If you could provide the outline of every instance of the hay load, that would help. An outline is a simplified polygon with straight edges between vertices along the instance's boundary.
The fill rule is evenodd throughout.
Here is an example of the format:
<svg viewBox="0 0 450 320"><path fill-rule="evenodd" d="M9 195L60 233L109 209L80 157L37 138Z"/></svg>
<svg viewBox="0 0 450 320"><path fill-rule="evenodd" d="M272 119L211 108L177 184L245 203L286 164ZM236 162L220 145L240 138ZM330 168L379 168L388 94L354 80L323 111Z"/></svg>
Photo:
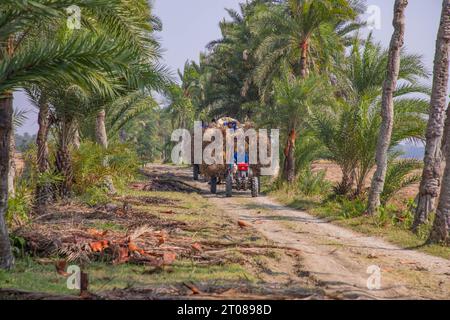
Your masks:
<svg viewBox="0 0 450 320"><path fill-rule="evenodd" d="M242 123L235 119L230 117L224 117L219 119L215 122L211 123L207 128L203 129L203 134L207 133L208 129L217 129L221 130L223 138L223 164L206 164L203 160L203 162L200 166L200 173L204 176L209 178L216 177L221 178L225 177L227 172L226 157L226 149L227 133L228 129L232 129L237 130L241 129L245 131L251 129L256 129L254 124L248 121L242 124ZM256 164L251 164L250 167L253 171L254 175L259 176L261 172L261 164L260 163ZM249 140L247 136L245 143L245 152L248 153L249 151ZM203 141L202 152L212 142ZM270 155L270 138L267 138L268 144L267 143L268 152L269 157ZM257 143L259 148L259 136L257 131ZM237 146L235 144L235 150L237 150ZM258 163L259 161L259 155L258 157Z"/></svg>
<svg viewBox="0 0 450 320"><path fill-rule="evenodd" d="M226 133L228 128L228 124L233 123L235 124L235 129L241 128L240 122L237 120L230 117L223 117L212 123L209 126L203 130L203 134L205 135L209 129L217 129L221 130L223 138L223 164L206 164L203 159L203 162L200 166L200 173L204 176L209 178L216 177L221 177L225 175L227 170L226 159ZM203 141L202 152L212 142Z"/></svg>

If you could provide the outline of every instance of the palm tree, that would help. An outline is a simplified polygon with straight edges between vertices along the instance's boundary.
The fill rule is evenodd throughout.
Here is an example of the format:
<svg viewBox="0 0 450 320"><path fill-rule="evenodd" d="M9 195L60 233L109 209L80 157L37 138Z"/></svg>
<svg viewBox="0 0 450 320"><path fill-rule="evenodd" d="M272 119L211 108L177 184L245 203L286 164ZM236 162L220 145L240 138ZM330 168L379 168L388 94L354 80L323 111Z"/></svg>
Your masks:
<svg viewBox="0 0 450 320"><path fill-rule="evenodd" d="M22 109L14 109L12 118L13 118L12 126L13 125L12 133L10 137L10 150L9 152L11 156L10 159L9 171L8 180L8 189L9 195L13 197L15 193L15 187L14 182L15 184L16 170L15 157L16 149L15 138L15 134L17 129L22 126L27 119L27 111Z"/></svg>
<svg viewBox="0 0 450 320"><path fill-rule="evenodd" d="M317 138L326 146L328 153L326 157L339 165L343 174L342 180L335 189L337 194L348 194L356 182L356 189L353 196L359 196L363 191L369 173L375 164L374 155L376 151L376 147L381 120L379 113L381 108L378 98L367 96L352 102L338 101L333 108L313 112L312 126ZM397 109L394 115L395 122L391 141L389 148L390 153L403 139L421 138L425 125L422 117L426 114L425 101L418 101L398 100L395 104Z"/></svg>
<svg viewBox="0 0 450 320"><path fill-rule="evenodd" d="M134 91L125 96L121 97L117 99L109 105L107 107L106 111L109 116L106 125L106 130L108 133L108 140L115 140L119 139L123 143L126 139L125 128L127 127L138 118L143 115L151 113L155 110L159 110L159 106L155 99L151 95L143 93L140 91Z"/></svg>
<svg viewBox="0 0 450 320"><path fill-rule="evenodd" d="M172 126L174 129L181 128L192 128L194 120L195 110L191 100L187 97L185 95L182 89L177 85L173 85L168 92L167 96L169 104L166 110L170 113L170 117L172 122Z"/></svg>
<svg viewBox="0 0 450 320"><path fill-rule="evenodd" d="M343 54L344 42L340 31L349 30L347 22L353 21L356 17L355 7L351 2L344 0L335 1L321 0L289 0L280 4L270 4L261 6L252 22L252 33L261 40L255 54L259 62L254 74L254 81L259 87L263 101L267 99L274 79L279 76L280 70L288 69L291 73L305 79L311 71L327 70L333 64L331 60ZM289 182L293 181L295 173L294 162L294 149L296 136L295 127L287 127L288 137L285 149L284 175Z"/></svg>
<svg viewBox="0 0 450 320"><path fill-rule="evenodd" d="M240 5L240 12L230 9L226 9L230 17L230 21L223 20L220 24L222 38L209 43L207 47L208 53L201 58L199 66L191 64L188 69L185 68L183 76L183 88L191 97L194 92L194 107L198 109L196 103L201 102L200 109L208 112L211 117L229 116L245 120L254 116L259 99L257 89L253 83L249 81L249 77L256 65L256 60L254 54L256 47L255 39L250 31L250 20L258 4L270 2L265 0L259 0ZM189 84L186 88L195 72L200 72L200 77L194 80L198 84L193 87ZM195 93L200 87L203 93L200 101L195 97Z"/></svg>
<svg viewBox="0 0 450 320"><path fill-rule="evenodd" d="M83 90L80 86L67 83L58 86L47 91L46 94L49 104L52 108L53 119L54 123L52 127L53 131L52 133L55 138L56 145L55 166L55 172L63 178L56 186L59 195L64 198L69 197L72 191L73 179L71 151L76 135L78 128L78 122L83 118L87 118L94 115L96 110L91 110L89 100L91 92Z"/></svg>
<svg viewBox="0 0 450 320"><path fill-rule="evenodd" d="M157 89L166 85L167 81L164 74L160 75L158 81L152 78L147 78L147 90L134 90L137 88L128 88L129 92L122 92L120 96L109 98L103 98L99 96L89 98L89 109L97 111L95 118L94 129L90 125L90 120L82 127L83 137L93 137L93 140L104 149L107 149L111 138L114 137L120 133L123 139L124 135L123 127L129 122L143 113L154 108L156 103L152 96L146 92L152 89ZM106 175L104 183L110 194L115 194L116 192L112 178ZM103 163L105 167L108 167L108 160L106 157ZM76 123L81 123L81 120Z"/></svg>
<svg viewBox="0 0 450 320"><path fill-rule="evenodd" d="M52 29L56 25L63 25L66 19L65 8L73 4L77 4L84 9L101 13L112 12L120 16L130 15L124 9L122 0L105 1L99 0L87 0L82 2L71 0L65 0L49 2L41 0L29 1L20 1L4 0L0 5L0 139L0 268L11 268L13 264L13 258L11 253L7 229L4 217L6 213L8 197L7 180L10 160L9 143L12 127L12 93L15 89L33 84L45 84L63 82L74 82L86 88L94 88L107 94L112 94L115 88L110 85L110 79L115 78L116 74L111 74L111 70L120 70L130 73L127 68L134 53L132 47L123 44L129 42L123 41L113 42L109 35L87 32L74 32L61 36L50 37L45 41L35 35L38 31Z"/></svg>
<svg viewBox="0 0 450 320"><path fill-rule="evenodd" d="M312 128L328 150L328 158L340 165L343 175L342 181L335 190L340 194L347 194L356 181L356 196L362 192L368 174L375 164L375 155L379 131L381 123L381 100L384 77L383 72L386 67L389 55L387 51L382 50L381 46L372 42L370 34L363 47L359 45L360 41L355 37L351 53L342 67L337 73L338 81L335 90L335 102L327 106L311 109L313 119ZM427 100L422 98L412 98L407 95L411 93L427 93L428 89L417 84L418 78L426 76L426 71L419 56L409 55L402 52L402 56L399 73L402 83L397 85L394 95L394 103L396 108L394 112L394 124L392 138L388 149L389 151L404 139L422 139L425 125L424 121L427 111Z"/></svg>
<svg viewBox="0 0 450 320"><path fill-rule="evenodd" d="M96 141L106 149L108 145L105 121L106 116L105 109L119 95L126 95L128 90L134 90L139 87L148 90L156 89L160 90L168 81L168 71L157 62L160 57L160 50L158 42L154 38L153 31L161 29L161 23L157 18L151 15L151 9L144 1L138 0L131 3L123 2L114 10L102 10L90 9L83 13L84 25L97 35L107 35L112 41L130 49L130 54L124 58L129 60L122 65L114 66L115 77L108 77L109 85L115 87L114 94L106 93L93 86L90 96L90 110L97 110L96 133ZM49 169L45 144L48 133L48 105L41 99L34 99L40 110L38 140L38 168L42 175ZM45 204L49 197L49 187L38 184L36 198L37 208ZM46 88L41 88L42 97L48 96L45 91ZM129 16L129 12L133 12L133 16ZM74 129L75 135L78 130ZM65 86L70 86L67 82ZM60 163L69 163L65 161Z"/></svg>
<svg viewBox="0 0 450 320"><path fill-rule="evenodd" d="M444 114L445 110L449 77L450 47L450 0L444 0L442 6L442 11L440 24L436 44L433 85L430 106L431 108L429 121L427 129L427 137L425 159L425 165L423 171L419 194L419 200L414 222L413 229L415 229L422 223L428 219L428 214L431 210L433 206L432 202L437 196L439 189L441 169L441 142L443 131L448 135L444 139L446 144L445 149L445 157L446 165L443 177L442 187L436 212L436 216L429 239L430 242L443 242L449 244L450 234L450 215L449 211L450 205L449 201L450 197L450 159L449 136L450 128L443 128L444 122ZM446 125L449 125L448 120Z"/></svg>
<svg viewBox="0 0 450 320"><path fill-rule="evenodd" d="M42 177L49 172L50 166L49 160L48 139L49 131L54 121L54 118L50 111L50 107L45 90L42 86L32 85L25 89L25 90L30 101L38 110L38 131L36 137L36 144L37 148L36 153L36 165L38 177ZM43 211L50 200L51 192L51 184L47 181L41 181L42 179L38 178L35 193L35 207L38 213L43 213Z"/></svg>
<svg viewBox="0 0 450 320"><path fill-rule="evenodd" d="M311 112L310 110L333 102L329 98L333 94L327 80L321 77L313 75L305 79L295 78L290 73L286 72L284 76L274 82L275 102L275 107L268 114L266 122L278 127L285 126L296 128L297 132L301 132L302 140L305 139L308 132L308 119L307 115ZM299 170L303 169L305 163L295 157L295 162L288 165L293 169L294 176ZM295 151L301 157L302 151L294 148L285 148L284 153L285 159L294 159L289 153ZM289 141L294 147L297 141ZM293 177L286 177L289 182Z"/></svg>
<svg viewBox="0 0 450 320"><path fill-rule="evenodd" d="M136 48L139 55L139 62L141 66L138 65L131 69L129 73L121 75L126 81L124 85L125 90L119 93L122 97L126 97L130 91L140 89L149 92L153 90L163 92L170 81L169 72L163 67L158 64L161 57L161 52L159 44L154 38L153 31L161 31L161 24L158 18L152 16L150 7L143 5L139 11L135 12L134 19L126 22L121 21L123 25L124 30L132 30L133 48ZM118 97L105 97L107 98L98 97L91 106L99 111L96 116L95 134L96 142L106 150L108 147L108 136L106 128L107 105L114 105L112 101ZM111 193L116 193L114 185L111 177L107 176L105 184ZM112 26L106 25L107 30ZM107 167L107 158L104 163ZM120 33L116 36L120 37L122 33ZM148 23L149 19L153 24Z"/></svg>
<svg viewBox="0 0 450 320"><path fill-rule="evenodd" d="M397 87L397 83L400 66L401 49L404 43L405 25L405 12L408 0L396 0L394 6L394 17L393 22L394 30L389 49L389 54L386 77L383 87L381 111L381 115L382 119L376 152L376 170L372 179L372 184L370 190L368 202L368 214L374 214L380 204L380 196L383 191L388 161L388 153L394 122L394 100L394 92Z"/></svg>
<svg viewBox="0 0 450 320"><path fill-rule="evenodd" d="M114 12L101 12L95 11L91 12L94 28L110 33L113 39L127 39L127 44L137 51L140 64L130 68L129 72L121 75L126 81L125 90L120 94L123 96L128 94L128 91L145 87L147 91L154 90L163 90L169 79L168 72L165 67L158 64L161 57L161 49L159 44L154 35L154 31L161 31L162 27L161 20L152 14L152 6L145 0L136 0L132 2L123 2L122 11L118 14ZM111 99L103 99L100 97L96 100L99 105L96 121L96 142L106 149L108 145L106 127L105 121L106 117L105 105L111 103Z"/></svg>
<svg viewBox="0 0 450 320"><path fill-rule="evenodd" d="M389 154L388 163L385 180L385 185L383 191L380 196L381 205L385 205L389 200L395 196L397 192L407 187L420 182L420 175L413 172L422 168L422 162L418 160L414 159L398 159L398 156L402 153L393 152Z"/></svg>
<svg viewBox="0 0 450 320"><path fill-rule="evenodd" d="M344 43L340 36L345 34L343 30L349 31L353 28L346 28L348 24L356 18L356 8L353 3L345 0L333 1L321 0L317 1L307 0L290 0L279 4L261 5L251 22L251 30L255 38L259 39L260 43L254 55L260 61L253 78L260 89L264 99L271 88L272 81L278 76L282 66L288 66L291 72L304 79L312 70L326 70L330 65L333 58L338 54L342 54Z"/></svg>

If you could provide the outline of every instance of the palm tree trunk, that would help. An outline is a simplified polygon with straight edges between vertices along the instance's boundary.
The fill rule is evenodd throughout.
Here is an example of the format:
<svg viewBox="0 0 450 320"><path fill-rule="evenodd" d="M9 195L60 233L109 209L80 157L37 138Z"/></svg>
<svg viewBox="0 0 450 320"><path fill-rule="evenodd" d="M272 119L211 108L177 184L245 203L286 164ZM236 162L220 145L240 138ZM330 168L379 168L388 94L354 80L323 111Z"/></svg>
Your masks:
<svg viewBox="0 0 450 320"><path fill-rule="evenodd" d="M302 42L300 46L301 53L300 66L300 77L302 78L306 78L309 74L308 61L309 41L307 38L306 40L302 41Z"/></svg>
<svg viewBox="0 0 450 320"><path fill-rule="evenodd" d="M61 173L64 178L63 182L60 185L60 196L63 198L69 198L71 194L73 182L73 177L72 164L71 157L69 149L67 145L63 145L58 148L56 155L56 167L59 173Z"/></svg>
<svg viewBox="0 0 450 320"><path fill-rule="evenodd" d="M96 120L96 126L95 130L96 134L96 139L97 143L105 149L109 148L108 147L108 140L105 123L106 113L104 109L103 109L98 112ZM113 180L111 176L106 176L105 179L104 183L108 190L110 194L115 194L116 190L114 186ZM108 166L108 164L107 159L104 159L104 163L103 164L104 166Z"/></svg>
<svg viewBox="0 0 450 320"><path fill-rule="evenodd" d="M121 143L125 143L127 139L127 133L123 127L121 130L120 128L119 134L119 138Z"/></svg>
<svg viewBox="0 0 450 320"><path fill-rule="evenodd" d="M396 0L394 7L394 17L393 21L394 31L391 41L389 51L389 56L386 79L383 86L382 103L382 108L381 112L382 120L379 137L377 142L376 159L377 168L374 174L369 195L367 214L374 214L380 205L380 196L384 188L385 178L387 169L388 151L391 141L392 132L394 121L394 106L393 95L396 89L400 66L400 53L404 43L405 25L405 12L408 2L407 0Z"/></svg>
<svg viewBox="0 0 450 320"><path fill-rule="evenodd" d="M295 129L291 129L289 134L284 152L285 157L284 168L284 173L283 173L286 180L290 183L294 182L295 174L295 160L294 156L295 148L296 134Z"/></svg>
<svg viewBox="0 0 450 320"><path fill-rule="evenodd" d="M442 155L441 150L445 119L445 112L449 73L449 53L450 31L450 0L443 0L443 7L436 45L432 94L430 102L430 112L426 135L426 142L424 164L419 192L417 199L417 205L412 230L416 231L418 227L428 221L430 212L434 209L434 203L440 192ZM442 207L447 199L442 199L441 211ZM444 195L448 187L440 193Z"/></svg>
<svg viewBox="0 0 450 320"><path fill-rule="evenodd" d="M354 195L355 197L359 197L363 192L364 188L365 178L366 177L362 176L357 179L356 188Z"/></svg>
<svg viewBox="0 0 450 320"><path fill-rule="evenodd" d="M15 144L14 129L12 129L10 137L9 146L9 150L10 158L9 162L10 162L9 168L8 179L8 192L10 197L14 197L15 193L15 181L16 173L15 152Z"/></svg>
<svg viewBox="0 0 450 320"><path fill-rule="evenodd" d="M106 114L104 108L97 113L96 122L95 132L96 134L96 142L104 148L108 148L108 142L105 122Z"/></svg>
<svg viewBox="0 0 450 320"><path fill-rule="evenodd" d="M7 210L8 196L8 175L10 163L10 136L12 132L13 94L9 92L7 93L3 93L0 99L0 269L11 269L14 263L14 259L11 250L10 241L5 218Z"/></svg>
<svg viewBox="0 0 450 320"><path fill-rule="evenodd" d="M81 144L81 140L79 130L80 129L76 129L74 134L73 141L73 145L76 150L78 150L80 148Z"/></svg>
<svg viewBox="0 0 450 320"><path fill-rule="evenodd" d="M62 119L61 128L56 155L56 168L57 172L61 174L64 179L59 185L59 193L62 198L69 198L71 195L73 183L73 175L72 160L69 147L70 142L73 140L74 130L73 126L74 126L73 120L69 119Z"/></svg>
<svg viewBox="0 0 450 320"><path fill-rule="evenodd" d="M284 151L285 159L284 164L283 175L286 180L290 183L294 182L295 176L295 147L296 135L295 128L290 128L289 134ZM300 45L301 54L300 63L300 78L306 78L309 74L307 56L308 58L309 44L309 40L305 39Z"/></svg>
<svg viewBox="0 0 450 320"><path fill-rule="evenodd" d="M446 101L449 76L450 48L450 0L443 0L443 4L441 18L436 45L433 86L431 100L431 110L444 110ZM445 153L445 168L442 180L442 187L440 191L439 203L437 207L435 220L429 238L429 242L435 243L442 242L450 245L450 119L447 117L444 130L445 135L442 140L441 144L446 144L441 148ZM417 227L422 223L422 220L427 221L428 217L421 216L416 212L413 230L417 230ZM428 134L427 136L427 147L428 145ZM450 111L447 109L447 116ZM441 123L436 121L435 123Z"/></svg>
<svg viewBox="0 0 450 320"><path fill-rule="evenodd" d="M288 183L292 183L295 178L295 147L296 135L295 128L290 128L289 134L284 151L285 160L284 163L283 175ZM308 39L305 39L300 45L301 54L300 63L300 78L305 78L309 75L307 56L308 56L309 44Z"/></svg>
<svg viewBox="0 0 450 320"><path fill-rule="evenodd" d="M347 167L341 166L342 173L342 177L341 182L337 184L334 188L334 192L338 195L348 195L352 189L354 184L355 178L355 173L354 168Z"/></svg>
<svg viewBox="0 0 450 320"><path fill-rule="evenodd" d="M441 154L444 155L446 154L448 136L450 133L450 101L447 107L444 126L444 130L442 139L441 144ZM443 172L445 168L445 156L442 162L441 161L442 165L441 166L443 170L441 171Z"/></svg>
<svg viewBox="0 0 450 320"><path fill-rule="evenodd" d="M446 152L445 156L446 162L446 166L442 180L442 184L443 183L436 212L436 216L433 225L428 241L430 243L443 243L450 246L450 148L446 148Z"/></svg>
<svg viewBox="0 0 450 320"><path fill-rule="evenodd" d="M49 165L48 136L50 126L49 109L48 104L44 102L39 105L38 124L39 128L38 129L36 141L37 147L37 167L39 175L45 174L49 169ZM36 187L35 199L35 203L38 211L43 211L48 203L52 196L52 187L47 183L39 182Z"/></svg>

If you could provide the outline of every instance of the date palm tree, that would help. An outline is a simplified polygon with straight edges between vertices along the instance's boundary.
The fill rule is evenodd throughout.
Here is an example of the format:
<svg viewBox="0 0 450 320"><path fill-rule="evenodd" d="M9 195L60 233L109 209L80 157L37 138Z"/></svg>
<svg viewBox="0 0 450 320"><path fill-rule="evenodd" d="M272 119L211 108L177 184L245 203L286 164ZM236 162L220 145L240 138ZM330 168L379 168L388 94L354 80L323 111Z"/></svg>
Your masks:
<svg viewBox="0 0 450 320"><path fill-rule="evenodd" d="M254 81L260 89L262 100L267 100L271 91L273 80L280 76L280 70L288 69L290 73L301 78L306 78L311 71L327 70L333 64L332 60L338 58L344 51L343 35L347 31L354 30L348 26L355 20L357 12L355 3L344 0L333 1L321 0L289 0L284 2L273 4L261 5L252 22L251 29L254 35L261 40L255 55L258 60L258 65L253 75ZM296 136L295 127L287 127L288 137L285 149L284 175L289 182L294 181L295 171L294 149Z"/></svg>
<svg viewBox="0 0 450 320"><path fill-rule="evenodd" d="M96 11L88 12L91 14L90 19L92 27L109 32L113 39L127 39L128 44L137 51L141 64L130 68L129 72L122 75L127 82L124 88L120 95L125 96L131 91L138 88L149 90L163 90L169 79L167 69L159 64L161 56L161 50L160 46L153 33L162 29L162 24L158 17L152 15L152 5L145 0L136 0L129 2L123 2L122 10L118 15L114 12L100 12ZM99 106L96 121L96 140L98 144L107 149L108 144L105 120L106 120L106 111L104 106L111 103L114 98L106 97L97 97L96 101Z"/></svg>
<svg viewBox="0 0 450 320"><path fill-rule="evenodd" d="M416 231L419 226L427 222L431 211L436 207L434 203L440 193L442 171L441 167L442 159L442 143L444 130L446 99L448 96L449 58L450 24L450 1L444 0L442 6L442 11L439 29L436 44L433 78L433 84L426 138L424 165L417 201L417 205L412 230ZM431 239L445 239L444 230L446 224L448 229L448 217L445 224L445 202L448 198L448 186L444 186L441 193L440 202L439 217L436 221Z"/></svg>
<svg viewBox="0 0 450 320"><path fill-rule="evenodd" d="M230 19L221 21L220 26L222 38L209 43L207 47L209 51L201 60L199 67L192 63L185 68L183 76L183 91L194 99L194 106L200 101L202 110L207 110L211 117L231 116L243 120L254 117L257 105L259 99L257 89L253 83L248 79L257 64L254 53L256 49L256 43L250 28L250 21L254 14L255 8L260 4L270 2L266 0L260 0L240 4L240 11L226 9ZM196 85L191 86L190 81L194 74L200 72L200 76L195 78ZM203 92L199 101L198 89L202 88ZM198 109L196 114L201 114Z"/></svg>
<svg viewBox="0 0 450 320"><path fill-rule="evenodd" d="M116 79L119 70L126 74L132 74L131 69L127 67L136 56L135 50L129 45L128 38L123 37L121 41L111 41L111 34L91 32L66 32L64 37L48 37L45 42L38 36L40 32L47 32L55 27L66 23L66 8L72 5L77 5L81 8L102 14L108 13L112 16L122 17L128 15L121 0L85 0L81 1L71 0L52 1L36 0L31 1L19 0L5 0L0 3L0 268L11 268L13 263L5 217L8 198L8 185L7 181L10 159L9 144L12 127L12 94L14 90L34 84L45 85L52 83L62 83L73 82L85 88L94 88L106 95L113 94L118 87L111 85L111 79ZM89 19L85 19L84 23L89 24Z"/></svg>
<svg viewBox="0 0 450 320"><path fill-rule="evenodd" d="M418 206L413 227L415 228L428 218L426 215L432 205L426 205L434 195L439 187L440 178L441 150L439 139L444 131L447 134L444 138L445 144L444 148L446 165L442 181L442 187L440 193L435 220L429 238L429 242L441 242L450 245L450 152L449 141L450 125L449 121L445 121L446 129L442 128L444 121L444 111L448 95L448 91L450 52L450 0L443 0L441 19L436 44L433 86L432 92L430 118L427 130L427 140L425 160L425 166L423 171Z"/></svg>
<svg viewBox="0 0 450 320"><path fill-rule="evenodd" d="M393 21L394 31L390 44L386 78L383 85L381 112L382 122L381 120L380 132L377 144L377 148L375 157L376 161L376 170L373 177L369 195L367 212L371 215L375 213L380 204L380 196L383 192L388 162L388 152L394 124L394 92L397 86L398 75L400 67L401 49L404 43L405 27L405 12L408 2L407 0L396 0L394 6L394 17Z"/></svg>
<svg viewBox="0 0 450 320"><path fill-rule="evenodd" d="M350 55L337 73L338 81L334 88L335 94L335 102L321 107L311 109L313 130L328 150L328 157L340 166L343 174L342 181L335 190L340 194L347 194L356 182L355 196L361 194L368 174L375 164L375 155L379 130L381 125L381 100L385 71L389 55L379 44L373 43L370 35L361 48L359 39L355 38L352 50ZM404 139L423 140L424 136L425 121L428 101L424 98L410 98L409 93L427 94L429 89L418 84L419 78L427 76L426 70L419 56L411 55L401 52L402 57L399 72L399 78L403 81L397 84L393 97L395 106L393 134L388 150L390 151Z"/></svg>
<svg viewBox="0 0 450 320"><path fill-rule="evenodd" d="M261 89L261 93L264 99L270 90L272 82L279 74L281 66L288 66L291 73L304 79L311 71L326 70L331 64L330 60L343 52L344 43L341 37L351 30L357 28L360 24L354 22L357 12L361 8L346 0L333 1L321 0L316 1L308 0L289 0L282 3L261 5L251 20L250 26L253 35L260 42L255 53L259 63L254 75L255 82Z"/></svg>
<svg viewBox="0 0 450 320"><path fill-rule="evenodd" d="M113 41L131 49L132 53L126 64L115 66L116 79L110 76L116 87L114 94L106 94L93 86L90 94L90 111L96 111L95 140L106 149L108 145L108 140L105 122L107 109L114 99L136 89L161 90L168 81L168 71L158 63L161 56L159 43L154 38L153 31L161 29L161 23L158 18L151 14L151 7L143 0L135 0L130 2L123 2L114 10L98 10L89 8L83 11L82 27L98 35L105 34ZM48 88L41 86L40 99L34 99L39 108L39 127L37 143L38 147L38 167L41 175L49 170L48 160L48 152L46 152L46 139L49 127L48 103L43 98L48 98ZM42 208L49 198L49 187L38 184L36 195L37 210ZM65 92L65 88L61 88L61 92ZM58 111L62 108L60 104ZM66 87L71 85L66 83Z"/></svg>
<svg viewBox="0 0 450 320"><path fill-rule="evenodd" d="M281 127L287 125L296 129L302 137L301 141L292 141L292 143L296 143L295 147L295 162L293 165L295 174L306 167L305 165L312 161L304 161L305 155L308 154L313 157L318 153L316 151L318 143L308 143L309 128L308 123L309 119L307 115L311 112L311 109L316 108L332 103L334 99L330 99L333 95L332 87L328 83L328 79L319 76L313 75L305 79L295 78L290 73L286 72L282 78L274 81L274 90L275 94L274 99L274 105L267 114L265 123L269 124L274 127ZM289 150L285 148L283 153L287 160ZM306 147L310 148L303 150Z"/></svg>

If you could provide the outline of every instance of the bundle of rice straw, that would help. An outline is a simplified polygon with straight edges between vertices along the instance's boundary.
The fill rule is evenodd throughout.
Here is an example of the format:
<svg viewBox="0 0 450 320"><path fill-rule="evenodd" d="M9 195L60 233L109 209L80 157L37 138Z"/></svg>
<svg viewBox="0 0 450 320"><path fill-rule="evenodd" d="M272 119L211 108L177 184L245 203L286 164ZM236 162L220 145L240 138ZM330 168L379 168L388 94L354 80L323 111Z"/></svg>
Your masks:
<svg viewBox="0 0 450 320"><path fill-rule="evenodd" d="M246 122L242 124L237 120L233 118L229 117L225 117L218 119L215 123L211 123L206 129L203 129L203 135L209 128L219 129L222 131L223 139L223 164L215 164L209 165L203 162L200 166L200 173L207 177L220 177L225 175L227 171L226 158L226 135L228 127L228 123L233 122L236 124L235 129L241 129L246 130L256 128L252 122ZM250 165L254 175L259 176L261 172L261 166L259 163ZM270 156L270 138L269 136L267 145L268 151L268 156ZM203 151L210 142L203 141L202 149ZM247 153L249 150L249 142L246 138L246 144L245 148ZM258 145L259 143L259 134L257 131L258 139ZM193 145L192 148L193 151Z"/></svg>

